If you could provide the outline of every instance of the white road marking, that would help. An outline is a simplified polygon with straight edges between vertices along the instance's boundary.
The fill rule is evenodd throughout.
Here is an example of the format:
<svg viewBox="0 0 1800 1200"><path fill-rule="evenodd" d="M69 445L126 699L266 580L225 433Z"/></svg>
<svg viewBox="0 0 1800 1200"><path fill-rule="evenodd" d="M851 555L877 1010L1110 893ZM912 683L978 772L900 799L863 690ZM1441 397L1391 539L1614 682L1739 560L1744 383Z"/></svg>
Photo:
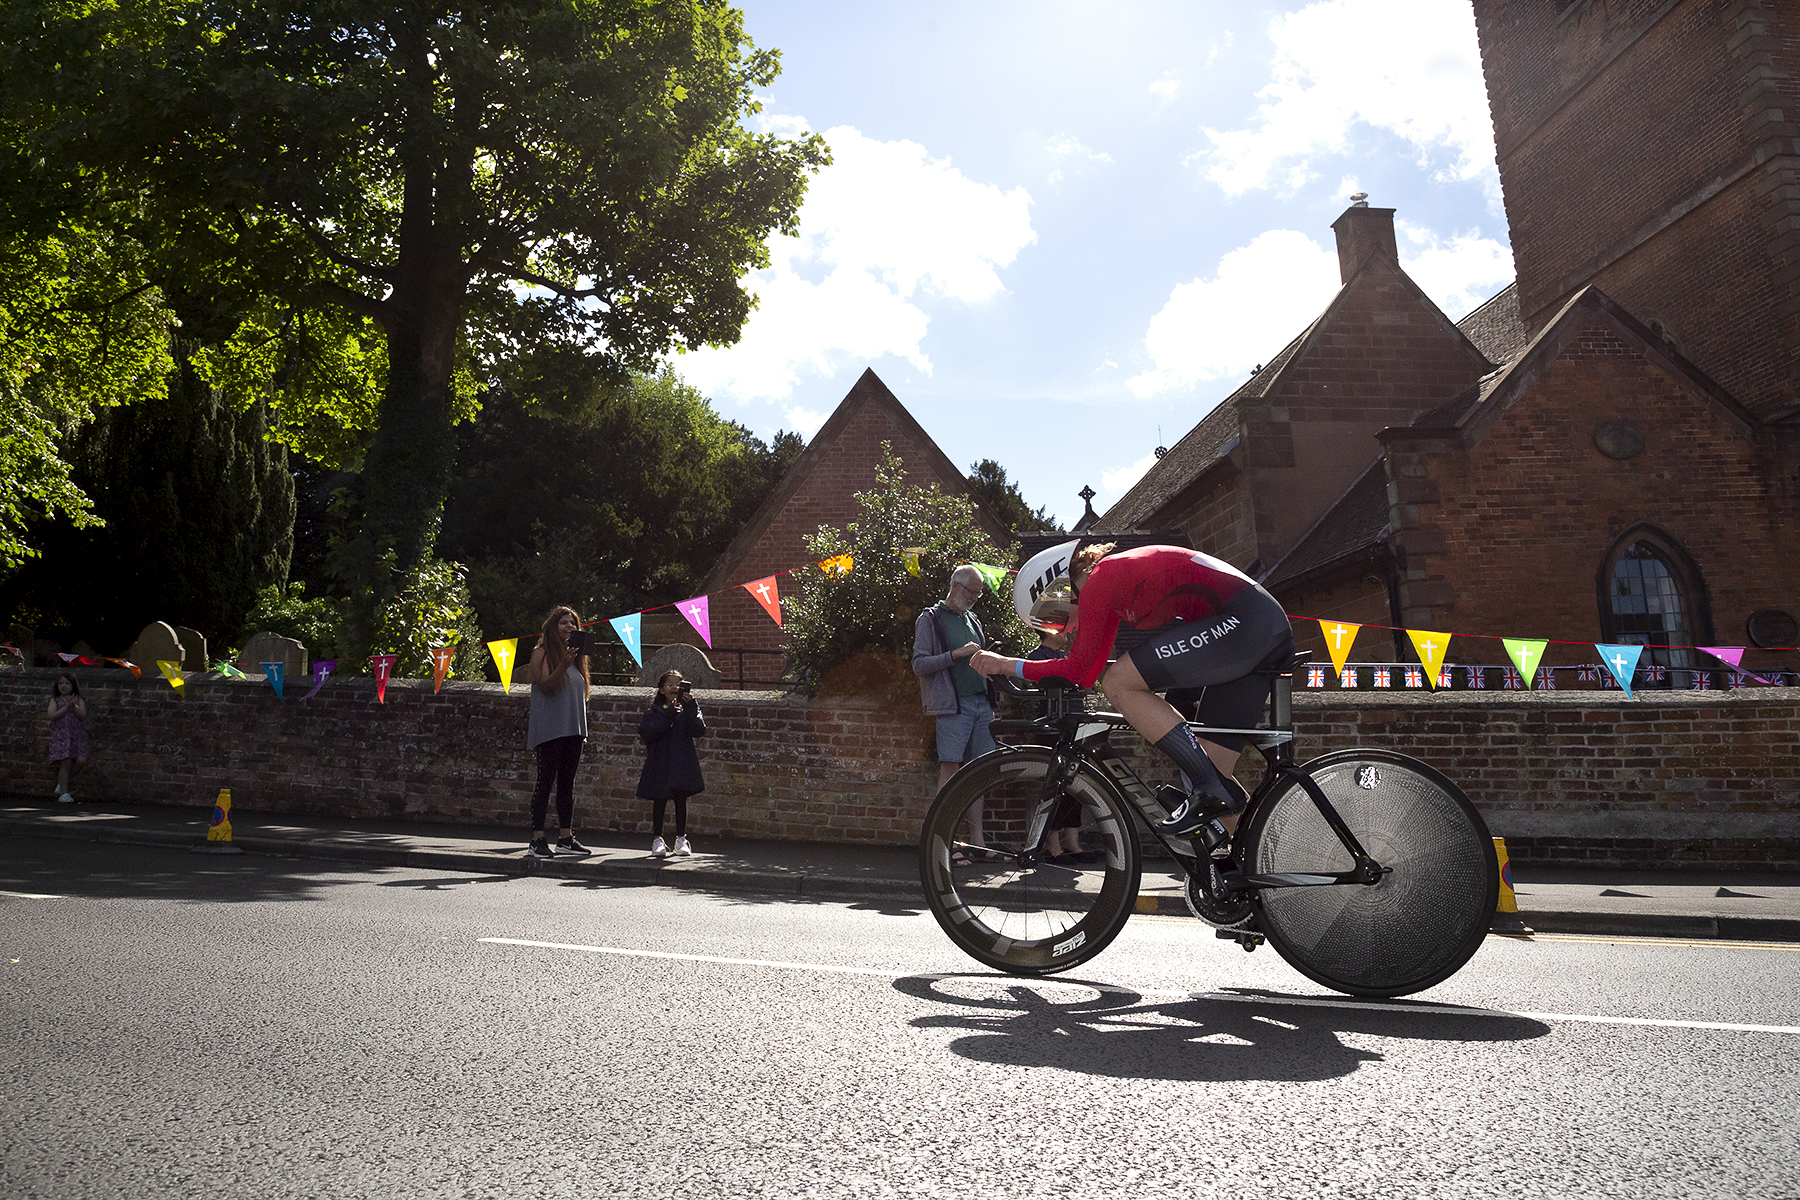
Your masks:
<svg viewBox="0 0 1800 1200"><path fill-rule="evenodd" d="M1258 1004L1372 1011L1395 1014L1525 1019L1564 1023L1611 1024L1681 1029L1800 1035L1800 1026L1769 1025L1542 1012L1527 1012L1393 1000L1388 1002L1320 997L1295 997L1219 992L1206 993L1134 988L1117 984L1096 984L1031 977L996 975L973 977L1037 988L1129 993L1147 997L1165 997ZM904 971L894 969L684 954L671 952L503 938L481 938L484 943L597 954L900 979L914 976L967 979L973 976L954 972Z"/></svg>
<svg viewBox="0 0 1800 1200"><path fill-rule="evenodd" d="M0 890L0 896L13 898L46 900L51 899L62 899L67 897L61 895L18 892L12 891Z"/></svg>

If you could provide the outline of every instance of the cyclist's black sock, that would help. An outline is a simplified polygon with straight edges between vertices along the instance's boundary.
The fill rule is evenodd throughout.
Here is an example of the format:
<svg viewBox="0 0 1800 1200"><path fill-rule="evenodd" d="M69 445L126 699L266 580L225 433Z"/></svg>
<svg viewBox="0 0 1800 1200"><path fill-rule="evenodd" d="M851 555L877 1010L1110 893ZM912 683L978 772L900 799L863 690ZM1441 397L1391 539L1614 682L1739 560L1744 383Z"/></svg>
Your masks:
<svg viewBox="0 0 1800 1200"><path fill-rule="evenodd" d="M1192 731L1184 724L1179 724L1155 743L1156 748L1176 763L1194 786L1223 802L1230 808L1237 808L1241 802L1234 789L1225 782L1220 772L1200 746Z"/></svg>

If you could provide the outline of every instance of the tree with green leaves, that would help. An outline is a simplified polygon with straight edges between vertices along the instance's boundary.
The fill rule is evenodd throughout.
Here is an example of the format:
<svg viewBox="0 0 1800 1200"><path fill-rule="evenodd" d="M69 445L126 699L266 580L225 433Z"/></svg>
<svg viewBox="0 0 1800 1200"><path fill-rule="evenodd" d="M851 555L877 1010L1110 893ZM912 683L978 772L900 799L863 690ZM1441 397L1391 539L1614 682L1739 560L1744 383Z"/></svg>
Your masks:
<svg viewBox="0 0 1800 1200"><path fill-rule="evenodd" d="M993 547L977 521L975 503L967 497L946 494L936 482L924 487L906 483L904 465L885 442L873 489L855 494L859 515L842 529L824 526L807 538L809 556L817 562L850 553L854 566L845 574L808 566L798 574L803 591L783 602L786 653L791 668L804 686L816 691L840 665L864 656L887 660L892 667L875 671L874 678L898 674L902 665L910 662L917 614L945 596L952 571L962 561L1004 566L1012 560L1011 551ZM989 588L974 607L986 633L1012 653L1023 653L1037 641L1013 610L1010 596ZM907 571L904 550L922 548L917 577Z"/></svg>
<svg viewBox="0 0 1800 1200"><path fill-rule="evenodd" d="M468 566L471 591L484 628L496 630L534 631L552 605L569 603L586 618L618 615L686 598L695 593L714 560L802 451L799 435L778 433L770 445L717 414L700 394L667 371L635 377L608 405L570 420L546 416L505 391L484 397L482 421L462 427L440 544L443 553Z"/></svg>
<svg viewBox="0 0 1800 1200"><path fill-rule="evenodd" d="M1004 468L994 460L984 459L972 465L966 479L972 491L1014 534L1059 529L1059 524L1044 506L1033 511L1023 497L1017 484L1010 481Z"/></svg>
<svg viewBox="0 0 1800 1200"><path fill-rule="evenodd" d="M326 379L381 373L379 397L347 387L348 411L298 421L274 388L277 424L369 431L354 500L360 517L333 557L351 597L350 653L370 646L378 611L429 558L453 467L456 418L472 413L478 388L494 382L548 410L583 410L673 349L735 342L752 302L738 280L767 261L766 237L794 230L806 176L829 160L821 139L755 135L742 126L778 69L777 55L752 46L738 11L714 0L389 0L12 0L0 10L0 108L21 150L8 168L35 195L73 189L90 211L115 211L131 195L130 225L174 278L205 281L212 300L244 315L239 337L211 368L221 372L259 346L268 380L299 345Z"/></svg>

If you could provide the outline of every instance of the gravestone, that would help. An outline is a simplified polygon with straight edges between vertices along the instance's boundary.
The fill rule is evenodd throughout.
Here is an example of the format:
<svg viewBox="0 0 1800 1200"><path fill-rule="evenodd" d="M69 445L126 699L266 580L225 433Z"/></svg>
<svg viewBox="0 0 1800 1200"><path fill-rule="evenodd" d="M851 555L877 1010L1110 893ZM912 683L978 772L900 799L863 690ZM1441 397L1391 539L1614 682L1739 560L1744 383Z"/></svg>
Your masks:
<svg viewBox="0 0 1800 1200"><path fill-rule="evenodd" d="M84 640L80 640L71 646L69 652L82 656L93 657L97 656L97 653L91 645Z"/></svg>
<svg viewBox="0 0 1800 1200"><path fill-rule="evenodd" d="M0 651L0 655L4 655L5 663L0 665L21 666L34 666L35 646L35 632L30 628L16 622L9 625L5 641L16 648L19 654L17 659Z"/></svg>
<svg viewBox="0 0 1800 1200"><path fill-rule="evenodd" d="M260 632L250 638L239 653L240 664L247 672L261 673L260 664L264 662L283 662L286 681L309 679L310 665L307 647L296 640L269 632Z"/></svg>
<svg viewBox="0 0 1800 1200"><path fill-rule="evenodd" d="M208 652L207 639L197 631L186 627L175 627L175 632L184 649L185 653L182 663L184 672L205 672L208 666Z"/></svg>
<svg viewBox="0 0 1800 1200"><path fill-rule="evenodd" d="M164 622L156 621L146 626L126 654L127 659L147 671L154 671L158 662L163 661L183 662L185 657L184 647L172 626Z"/></svg>
<svg viewBox="0 0 1800 1200"><path fill-rule="evenodd" d="M677 670L695 689L714 689L720 686L721 676L700 648L684 643L672 643L663 646L646 661L638 677L640 685L654 688L661 675L668 670Z"/></svg>
<svg viewBox="0 0 1800 1200"><path fill-rule="evenodd" d="M52 640L40 638L33 643L30 655L36 665L58 668L65 666L60 657L62 647L60 643Z"/></svg>

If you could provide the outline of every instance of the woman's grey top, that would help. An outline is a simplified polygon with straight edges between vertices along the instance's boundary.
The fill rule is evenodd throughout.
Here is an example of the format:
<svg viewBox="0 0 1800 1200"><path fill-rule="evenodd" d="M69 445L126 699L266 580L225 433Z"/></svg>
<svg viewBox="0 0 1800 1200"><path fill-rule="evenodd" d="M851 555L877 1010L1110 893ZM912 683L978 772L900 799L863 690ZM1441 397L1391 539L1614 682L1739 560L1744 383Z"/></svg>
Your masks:
<svg viewBox="0 0 1800 1200"><path fill-rule="evenodd" d="M534 749L542 743L563 737L587 735L586 705L582 676L572 664L566 671L562 687L553 694L536 685L531 688L528 730L528 749Z"/></svg>

